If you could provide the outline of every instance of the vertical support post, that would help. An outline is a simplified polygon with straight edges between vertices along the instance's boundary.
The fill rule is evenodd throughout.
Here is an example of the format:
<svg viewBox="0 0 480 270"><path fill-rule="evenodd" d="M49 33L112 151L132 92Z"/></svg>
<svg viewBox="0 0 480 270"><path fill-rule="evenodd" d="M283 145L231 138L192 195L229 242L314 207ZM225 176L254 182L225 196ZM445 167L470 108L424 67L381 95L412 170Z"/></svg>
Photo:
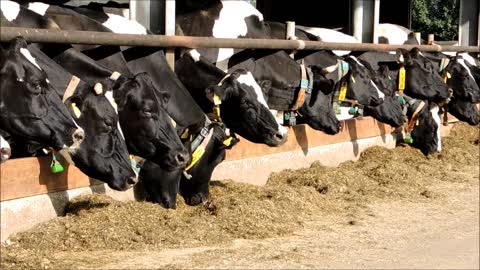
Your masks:
<svg viewBox="0 0 480 270"><path fill-rule="evenodd" d="M138 22L147 28L150 28L150 0L130 0L130 19Z"/></svg>
<svg viewBox="0 0 480 270"><path fill-rule="evenodd" d="M293 21L287 21L286 24L286 39L288 40L292 40L296 39L295 32L295 22ZM295 58L294 57L295 52L293 50L292 53L290 55L291 58Z"/></svg>
<svg viewBox="0 0 480 270"><path fill-rule="evenodd" d="M421 32L415 32L414 34L416 41L417 39L418 44L421 44Z"/></svg>
<svg viewBox="0 0 480 270"><path fill-rule="evenodd" d="M480 9L478 1L464 0L460 0L459 30L459 45L466 46L477 45L479 40L479 30L474 28L478 27L480 18L479 17Z"/></svg>
<svg viewBox="0 0 480 270"><path fill-rule="evenodd" d="M428 45L432 45L434 42L434 34L428 34L427 43Z"/></svg>
<svg viewBox="0 0 480 270"><path fill-rule="evenodd" d="M175 17L176 10L175 5L176 7L176 1L174 0L165 0L165 35L167 35L171 36L175 35L176 15ZM175 58L175 49L173 48L168 48L166 51L166 58L169 65L172 70L174 70Z"/></svg>
<svg viewBox="0 0 480 270"><path fill-rule="evenodd" d="M380 0L374 0L374 8L373 27L373 43L378 43L378 30L380 14Z"/></svg>
<svg viewBox="0 0 480 270"><path fill-rule="evenodd" d="M353 34L355 38L362 42L373 42L374 15L374 0L353 0Z"/></svg>

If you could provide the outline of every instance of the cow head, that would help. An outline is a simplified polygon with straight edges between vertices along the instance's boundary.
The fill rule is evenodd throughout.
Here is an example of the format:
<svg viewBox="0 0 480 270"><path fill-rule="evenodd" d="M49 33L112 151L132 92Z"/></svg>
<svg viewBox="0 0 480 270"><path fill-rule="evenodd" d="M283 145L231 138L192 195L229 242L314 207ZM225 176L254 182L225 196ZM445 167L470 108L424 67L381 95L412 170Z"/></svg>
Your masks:
<svg viewBox="0 0 480 270"><path fill-rule="evenodd" d="M395 81L391 78L389 74L389 70L387 66L380 66L379 70L375 71L372 69L372 74L373 80L380 90L385 94L385 98L383 103L377 106L373 107L368 106L364 108L364 115L372 116L374 118L393 127L398 127L402 126L404 119L402 108L401 104L395 94L396 90L396 85Z"/></svg>
<svg viewBox="0 0 480 270"><path fill-rule="evenodd" d="M118 123L118 117L113 98L103 95L103 91L110 92L104 89L108 84L97 83L95 87L85 84L78 88L73 96L66 100L65 104L76 121L81 126L85 132L85 140L72 156L75 166L87 175L94 178L107 183L109 187L115 190L125 190L129 188L137 182L137 176L132 167L128 155L129 155L121 129Z"/></svg>
<svg viewBox="0 0 480 270"><path fill-rule="evenodd" d="M157 164L148 160L146 160L142 166L139 175L139 184L137 184L136 188L141 189L136 191L143 194L145 200L151 202L159 204L165 208L174 209L176 208L176 198L179 191L179 186L180 178L182 174L182 170L174 170L168 171L163 169Z"/></svg>
<svg viewBox="0 0 480 270"><path fill-rule="evenodd" d="M471 125L478 125L480 121L480 113L477 107L471 101L462 99L462 98L453 97L448 104L448 112L455 116L458 120L466 122Z"/></svg>
<svg viewBox="0 0 480 270"><path fill-rule="evenodd" d="M185 167L189 160L189 154L181 142L172 125L172 122L166 111L166 105L169 100L169 94L159 91L153 91L154 87L150 78L146 73L140 73L132 78L121 76L115 79L112 83L113 95L118 106L119 117L128 148L131 153L153 161L168 170L173 170Z"/></svg>
<svg viewBox="0 0 480 270"><path fill-rule="evenodd" d="M337 90L341 88L343 83L347 87L346 98L350 100L356 100L357 103L366 106L376 106L382 104L384 100L384 95L373 81L369 68L365 67L365 62L361 61L351 54L345 58L345 60L339 61L335 64L327 67L323 67L322 71L328 79L335 81Z"/></svg>
<svg viewBox="0 0 480 270"><path fill-rule="evenodd" d="M448 72L445 74L447 77L447 83L453 90L453 96L475 103L480 102L480 90L475 80L474 73L472 70L473 66L466 63L461 54L459 54L451 59L443 72Z"/></svg>
<svg viewBox="0 0 480 270"><path fill-rule="evenodd" d="M299 108L300 122L305 123L314 129L319 130L332 135L337 134L341 128L341 123L336 116L332 101L334 94L333 87L334 89L334 82L324 77L320 70L313 66L312 65L313 83L313 88L311 94L307 96L303 105Z"/></svg>
<svg viewBox="0 0 480 270"><path fill-rule="evenodd" d="M34 57L28 52L26 41L22 38L17 38L12 41L9 49L0 49L0 78L1 82L0 99L0 108L2 112L0 116L0 127L11 135L20 137L26 141L49 146L57 150L68 147L72 152L80 145L84 138L84 131L76 125L54 89L49 83L45 73L35 61Z"/></svg>
<svg viewBox="0 0 480 270"><path fill-rule="evenodd" d="M206 93L211 102L215 103L215 95L221 100L220 109L220 115L222 120L232 131L253 142L258 143L264 143L270 146L278 146L284 143L287 139L287 130L278 124L275 118L268 108L259 85L256 82L251 73L243 70L237 70L226 76L221 82L206 89Z"/></svg>
<svg viewBox="0 0 480 270"><path fill-rule="evenodd" d="M405 65L406 74L405 83L405 92L406 94L415 98L437 102L442 102L448 98L449 94L449 88L447 84L443 82L441 77L431 61L416 48L414 48L410 51L402 50L397 51L399 65Z"/></svg>
<svg viewBox="0 0 480 270"><path fill-rule="evenodd" d="M433 153L442 151L441 150L440 123L439 108L436 104L432 102L424 101L425 103L424 107L418 112L414 126L410 133L413 140L412 145L420 150L425 155L433 154ZM408 101L407 114L407 118L410 122L413 115L420 105L421 100L414 99Z"/></svg>
<svg viewBox="0 0 480 270"><path fill-rule="evenodd" d="M225 149L229 149L237 143L238 139L234 137L230 137L226 133L225 127L222 125L214 124L211 130L212 135L206 143L204 153L197 163L188 169L189 180L186 178L186 174L180 170L171 172L165 171L157 165L151 162L145 162L140 172L140 178L147 201L149 201L160 204L166 208L176 208L176 198L178 191L184 198L185 202L189 205L197 205L207 200L209 193L209 184L214 168L224 160L225 156Z"/></svg>

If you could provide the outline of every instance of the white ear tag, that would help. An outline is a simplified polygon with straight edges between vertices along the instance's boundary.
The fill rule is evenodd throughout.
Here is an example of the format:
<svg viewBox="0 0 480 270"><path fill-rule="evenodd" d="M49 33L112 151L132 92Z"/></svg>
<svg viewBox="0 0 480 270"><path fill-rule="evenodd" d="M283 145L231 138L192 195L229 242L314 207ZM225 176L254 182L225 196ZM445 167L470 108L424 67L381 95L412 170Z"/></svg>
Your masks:
<svg viewBox="0 0 480 270"><path fill-rule="evenodd" d="M100 95L103 94L103 85L100 83L96 83L94 87L94 90L96 95Z"/></svg>

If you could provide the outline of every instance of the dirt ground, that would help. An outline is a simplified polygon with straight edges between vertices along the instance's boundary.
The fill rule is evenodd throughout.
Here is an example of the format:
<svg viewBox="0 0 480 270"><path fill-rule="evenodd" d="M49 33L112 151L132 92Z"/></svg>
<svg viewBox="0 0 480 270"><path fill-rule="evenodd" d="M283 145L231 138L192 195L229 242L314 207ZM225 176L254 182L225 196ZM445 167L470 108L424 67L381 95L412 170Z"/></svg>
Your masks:
<svg viewBox="0 0 480 270"><path fill-rule="evenodd" d="M273 175L265 187L259 187L227 181L217 182L212 186L211 202L202 206L192 207L181 204L177 210L166 210L152 204L139 202L120 203L101 196L86 197L73 204L70 213L13 237L10 243L0 248L1 269L167 269L317 269L321 268L346 269L479 269L480 155L479 141L480 129L463 126L456 127L453 137L445 138L445 148L442 156L425 157L412 147L398 147L393 150L375 147L367 150L358 162L347 162L336 168L327 168L317 164L298 170L287 170Z"/></svg>
<svg viewBox="0 0 480 270"><path fill-rule="evenodd" d="M471 177L471 181L463 183L445 182L429 189L437 194L442 194L441 198L432 200L427 198L417 202L405 201L385 202L369 205L363 212L354 217L318 217L304 224L303 228L286 237L277 237L259 240L235 240L229 244L203 246L194 248L167 249L153 252L147 250L139 252L112 251L90 252L67 252L57 254L56 258L67 261L72 259L79 268L91 268L92 257L111 262L95 269L153 269L176 268L219 269L272 269L329 268L340 269L351 268L432 269L479 269L479 169L472 166L470 171L461 173Z"/></svg>

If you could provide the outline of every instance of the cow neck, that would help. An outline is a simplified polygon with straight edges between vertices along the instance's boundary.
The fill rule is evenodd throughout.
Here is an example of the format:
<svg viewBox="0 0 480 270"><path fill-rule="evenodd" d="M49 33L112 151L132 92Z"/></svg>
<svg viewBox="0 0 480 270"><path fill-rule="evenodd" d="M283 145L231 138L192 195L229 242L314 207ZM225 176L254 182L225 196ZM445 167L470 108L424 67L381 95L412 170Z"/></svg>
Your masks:
<svg viewBox="0 0 480 270"><path fill-rule="evenodd" d="M298 116L303 117L298 110L304 105L306 100L310 97L312 92L314 79L313 74L311 68L305 66L303 58L300 65L301 73L301 77L299 89L293 103L293 106L282 112L283 116L281 122L283 122L283 125L290 126L296 126L296 117Z"/></svg>
<svg viewBox="0 0 480 270"><path fill-rule="evenodd" d="M331 66L324 69L324 72L331 73L337 71L337 78L338 82L335 90L332 104L336 114L338 115L342 114L341 107L349 107L348 114L355 116L359 116L363 115L364 109L364 105L359 104L357 100L351 99L346 98L346 94L348 90L348 84L350 81L351 73L349 73L350 69L349 63L341 59L337 59L337 64ZM349 106L341 106L346 104L349 104Z"/></svg>
<svg viewBox="0 0 480 270"><path fill-rule="evenodd" d="M407 143L412 143L413 141L412 137L411 136L411 132L417 123L418 114L419 114L426 104L424 101L415 99L410 99L406 104L405 108L408 109L408 107L412 107L416 105L418 102L418 104L410 119L407 125L407 121L405 121L404 127L405 135L404 142ZM405 113L405 118L406 116L406 111Z"/></svg>

